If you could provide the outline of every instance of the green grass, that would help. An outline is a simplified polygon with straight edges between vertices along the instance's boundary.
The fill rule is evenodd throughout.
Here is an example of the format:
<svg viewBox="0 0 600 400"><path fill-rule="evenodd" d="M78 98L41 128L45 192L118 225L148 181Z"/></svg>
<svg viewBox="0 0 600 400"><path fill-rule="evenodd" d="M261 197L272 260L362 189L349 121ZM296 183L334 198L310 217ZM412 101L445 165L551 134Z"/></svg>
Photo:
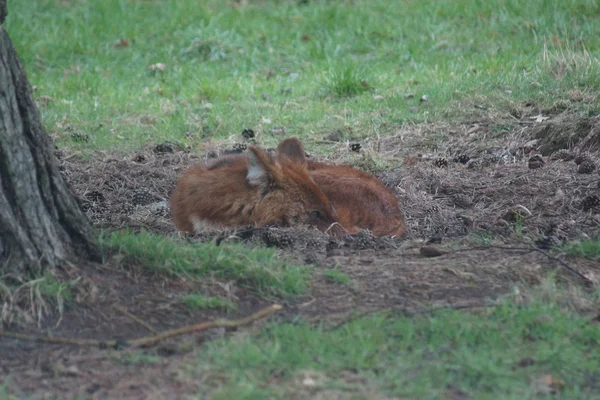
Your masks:
<svg viewBox="0 0 600 400"><path fill-rule="evenodd" d="M562 250L572 255L581 256L597 260L600 260L600 239L596 239L594 240L584 240L566 244Z"/></svg>
<svg viewBox="0 0 600 400"><path fill-rule="evenodd" d="M474 245L479 246L491 246L494 242L494 235L490 232L484 230L481 230L473 232L469 235L469 239L473 242Z"/></svg>
<svg viewBox="0 0 600 400"><path fill-rule="evenodd" d="M61 298L63 299L70 300L73 296L71 289L71 285L74 283L70 281L63 281L58 279L50 273L46 273L43 279L39 281L39 291L46 296L55 299Z"/></svg>
<svg viewBox="0 0 600 400"><path fill-rule="evenodd" d="M7 378L6 382L3 382L0 386L0 400L16 400L19 398L16 396L8 393L7 389L9 378Z"/></svg>
<svg viewBox="0 0 600 400"><path fill-rule="evenodd" d="M507 299L482 315L449 310L440 310L429 315L409 317L378 315L362 318L330 331L304 323L288 324L271 324L256 336L240 336L208 344L199 354L200 372L208 364L228 377L216 398L285 398L304 387L297 379L308 371L317 383L315 387L303 389L321 390L328 389L354 394L359 398L381 398L373 394L391 395L414 399L446 398L450 390L461 391L467 398L488 399L514 399L547 398L536 391L542 389L533 382L547 374L566 383L560 390L560 398L569 399L600 398L600 360L596 351L600 343L600 331L597 324L578 314L562 309L554 301L536 298L523 304ZM371 395L360 395L367 389Z"/></svg>
<svg viewBox="0 0 600 400"><path fill-rule="evenodd" d="M356 64L351 62L349 63L342 63L331 68L325 76L322 83L327 92L333 94L338 97L349 97L360 94L369 90L366 73L358 68Z"/></svg>
<svg viewBox="0 0 600 400"><path fill-rule="evenodd" d="M345 285L349 285L353 282L350 276L342 271L340 271L336 269L328 269L323 272L323 274L328 281L332 282Z"/></svg>
<svg viewBox="0 0 600 400"><path fill-rule="evenodd" d="M100 243L107 257L114 253L123 255L122 262L138 265L149 271L187 277L191 279L198 278L208 279L212 277L219 279L233 280L240 286L249 288L262 295L273 295L287 297L302 293L308 285L311 271L307 268L295 265L276 257L273 249L246 246L239 244L224 244L217 246L211 243L202 243L198 244L188 243L143 231L138 234L126 231L114 232L107 236L101 236Z"/></svg>
<svg viewBox="0 0 600 400"><path fill-rule="evenodd" d="M183 297L183 302L189 309L193 311L198 310L203 310L212 309L226 311L232 311L236 309L235 304L229 300L224 298L213 296L207 296L200 294L188 294Z"/></svg>
<svg viewBox="0 0 600 400"><path fill-rule="evenodd" d="M102 2L43 0L20 1L8 0L9 14L5 27L13 39L41 104L44 124L61 145L85 149L109 148L131 150L149 142L176 140L196 147L210 139L224 139L238 134L245 128L254 128L262 142L269 145L280 139L270 132L273 127L285 126L289 135L320 137L334 129L343 131L348 138L389 134L405 124L426 122L471 120L510 111L515 104L529 100L549 109L557 102L575 112L598 113L598 98L590 102L569 101L569 91L574 89L594 95L600 88L598 65L600 50L600 4L595 0L534 0L526 2L514 0L447 0L409 1L359 0L350 2L312 1L302 5L295 1L265 0L237 9L219 0L204 1L182 0L165 5L163 1L107 0ZM72 132L89 134L90 141L72 140ZM165 63L165 70L148 70L155 63ZM129 46L114 46L120 38L130 40ZM423 94L428 96L428 102L418 101Z"/></svg>

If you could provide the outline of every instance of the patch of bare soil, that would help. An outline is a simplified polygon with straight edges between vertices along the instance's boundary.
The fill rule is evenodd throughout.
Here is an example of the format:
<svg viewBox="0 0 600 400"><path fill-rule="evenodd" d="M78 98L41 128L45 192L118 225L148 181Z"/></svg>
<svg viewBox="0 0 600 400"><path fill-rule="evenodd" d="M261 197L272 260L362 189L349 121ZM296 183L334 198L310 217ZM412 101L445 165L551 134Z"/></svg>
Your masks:
<svg viewBox="0 0 600 400"><path fill-rule="evenodd" d="M264 244L315 268L315 278L310 293L283 304L285 310L272 318L284 321L300 316L336 325L352 314L387 309L421 312L432 306L477 307L510 291L514 284L537 284L551 269L559 268L561 278L576 281L598 282L600 266L589 260L566 258L564 262L580 274L579 279L560 262L540 250L571 239L597 236L600 228L600 197L599 153L593 145L599 121L591 120L579 130L577 146L565 145L546 153L547 137L542 133L560 123L559 117L537 122L525 114L514 119L510 135L491 122L458 126L433 125L403 130L384 140L364 139L360 147L334 141L323 144L334 149L332 161L343 161L368 170L382 163L389 165L402 163L402 167L376 172L383 182L397 193L407 218L408 236L405 240L372 237L368 232L336 239L309 228L277 228L245 229L198 236L190 240L223 242L236 241ZM110 262L103 266L86 266L80 271L60 271L66 275L82 275L81 294L62 314L45 318L37 333L71 337L112 339L140 337L149 333L146 328L116 307L125 308L158 331L224 316L230 318L248 315L270 303L230 282L209 281L201 284L147 275L138 268L117 269ZM151 360L131 362L140 352L37 344L0 339L0 379L8 379L8 387L42 398L51 393L69 397L79 394L87 398L180 398L189 393L202 392L203 379L220 380L207 372L207 376L190 379L182 374L192 348L205 339L227 334L222 329L173 339L146 353ZM184 168L222 153L216 147L196 155L167 142L126 157L102 152L88 159L58 151L61 170L96 228L114 230L131 227L174 236L167 200ZM229 298L239 306L236 312L188 311L180 300L181 295L193 291ZM349 285L333 282L324 271L328 269L341 270L352 279ZM584 172L574 158L579 154L597 168ZM443 137L440 141L423 146L423 137ZM12 326L16 331L31 332L31 326ZM244 149L240 144L231 152Z"/></svg>

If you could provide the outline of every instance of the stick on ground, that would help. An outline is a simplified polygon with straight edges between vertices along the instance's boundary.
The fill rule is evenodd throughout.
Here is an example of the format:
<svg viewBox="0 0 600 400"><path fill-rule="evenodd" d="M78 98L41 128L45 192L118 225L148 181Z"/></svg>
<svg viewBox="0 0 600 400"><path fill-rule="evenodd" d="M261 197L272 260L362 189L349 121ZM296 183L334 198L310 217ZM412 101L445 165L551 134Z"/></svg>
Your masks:
<svg viewBox="0 0 600 400"><path fill-rule="evenodd" d="M131 313L129 311L122 307L117 305L113 305L113 307L117 310L121 312L134 321L143 326L149 331L154 334L158 334L159 332L155 330L152 326L147 323Z"/></svg>
<svg viewBox="0 0 600 400"><path fill-rule="evenodd" d="M71 344L85 346L111 347L116 348L120 346L143 347L154 345L167 338L171 337L220 327L231 328L247 325L255 321L266 317L273 313L283 309L281 305L275 304L261 310L244 318L236 320L218 319L214 321L206 322L167 331L155 335L129 340L113 340L105 341L93 339L83 339L56 337L39 337L12 332L0 330L0 336L23 340L41 342L39 343Z"/></svg>

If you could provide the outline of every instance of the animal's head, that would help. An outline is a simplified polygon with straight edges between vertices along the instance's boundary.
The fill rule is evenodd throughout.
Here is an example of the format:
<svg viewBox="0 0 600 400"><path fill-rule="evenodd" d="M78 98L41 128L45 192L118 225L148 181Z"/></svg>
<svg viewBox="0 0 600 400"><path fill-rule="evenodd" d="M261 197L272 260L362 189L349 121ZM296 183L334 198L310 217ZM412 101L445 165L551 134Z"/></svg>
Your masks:
<svg viewBox="0 0 600 400"><path fill-rule="evenodd" d="M320 230L326 231L336 222L335 213L327 197L314 181L308 173L303 145L297 138L288 138L281 142L276 149L274 156L267 154L256 146L250 146L248 152L248 168L247 181L260 192L261 198L259 208L265 219L283 226L289 226L299 224L307 224L315 226Z"/></svg>

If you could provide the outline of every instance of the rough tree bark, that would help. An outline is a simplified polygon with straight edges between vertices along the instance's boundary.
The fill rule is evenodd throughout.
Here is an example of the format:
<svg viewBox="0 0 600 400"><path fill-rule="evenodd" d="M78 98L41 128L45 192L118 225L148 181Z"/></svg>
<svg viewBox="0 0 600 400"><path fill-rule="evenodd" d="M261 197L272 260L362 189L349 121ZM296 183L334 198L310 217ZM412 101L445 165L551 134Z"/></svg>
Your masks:
<svg viewBox="0 0 600 400"><path fill-rule="evenodd" d="M39 112L33 98L31 87L11 41L3 26L7 13L6 0L0 0L0 276L2 270L18 274L29 272L38 272L44 268L57 266L67 260L81 259L98 260L100 255L95 236L89 223L77 204L59 171L53 151L53 146L41 123Z"/></svg>

